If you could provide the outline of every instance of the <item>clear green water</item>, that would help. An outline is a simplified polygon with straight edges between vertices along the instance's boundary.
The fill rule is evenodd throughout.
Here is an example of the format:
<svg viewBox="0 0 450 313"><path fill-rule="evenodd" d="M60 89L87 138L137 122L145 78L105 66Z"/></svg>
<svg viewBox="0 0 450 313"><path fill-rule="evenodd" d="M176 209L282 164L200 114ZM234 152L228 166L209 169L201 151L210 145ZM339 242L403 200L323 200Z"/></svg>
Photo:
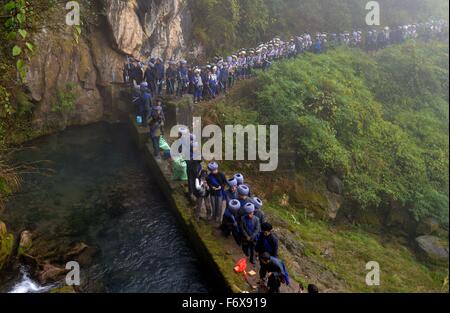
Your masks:
<svg viewBox="0 0 450 313"><path fill-rule="evenodd" d="M126 125L99 124L71 129L64 132L39 139L31 143L34 148L17 154L17 160L28 161L47 160L55 172L52 176L26 175L21 192L9 201L6 211L1 218L14 230L31 229L36 238L35 243L43 251L51 253L77 242L84 242L98 251L88 266L82 268L81 274L83 290L90 292L207 292L211 289L194 253L189 246L184 233L178 228L175 219L150 172L146 167L131 139ZM21 274L17 273L0 287L0 291L9 291L21 278Z"/></svg>

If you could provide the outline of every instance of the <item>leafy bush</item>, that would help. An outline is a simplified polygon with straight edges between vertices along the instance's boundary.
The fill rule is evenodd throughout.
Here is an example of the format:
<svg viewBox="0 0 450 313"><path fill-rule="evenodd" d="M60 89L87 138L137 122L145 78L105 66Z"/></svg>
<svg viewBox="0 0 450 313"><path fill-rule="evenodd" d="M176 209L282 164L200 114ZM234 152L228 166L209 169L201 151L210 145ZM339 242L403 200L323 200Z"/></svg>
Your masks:
<svg viewBox="0 0 450 313"><path fill-rule="evenodd" d="M400 46L391 47L372 56L359 51L343 48L320 55L307 54L300 58L275 64L269 72L260 73L258 80L257 103L260 122L280 125L281 149L294 149L309 167L341 175L346 185L346 196L355 208L366 209L381 207L388 208L393 201L409 208L418 220L428 216L436 217L442 222L448 224L448 187L449 149L448 92L448 46L439 43L427 44L406 43Z"/></svg>

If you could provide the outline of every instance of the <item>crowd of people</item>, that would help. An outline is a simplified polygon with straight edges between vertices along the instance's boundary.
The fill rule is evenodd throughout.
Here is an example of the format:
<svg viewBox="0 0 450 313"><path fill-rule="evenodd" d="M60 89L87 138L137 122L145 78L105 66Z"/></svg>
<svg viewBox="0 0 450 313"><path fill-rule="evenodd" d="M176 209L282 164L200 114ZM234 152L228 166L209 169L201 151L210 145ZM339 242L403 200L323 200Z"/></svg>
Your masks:
<svg viewBox="0 0 450 313"><path fill-rule="evenodd" d="M289 277L286 267L279 257L278 240L273 232L273 228L263 211L263 201L254 194L249 186L245 183L244 176L238 173L228 179L219 169L219 165L215 162L208 163L208 170L201 170L201 161L189 161L198 163L188 165L188 173L189 185L194 184L190 188L197 199L194 215L198 221L201 217L219 225L222 233L226 237L233 237L236 244L240 247L250 263L254 265L259 259L260 268L259 273L261 281L267 284L268 292L278 293L282 284L289 284ZM198 177L191 175L197 169L200 169ZM195 181L191 180L195 177Z"/></svg>
<svg viewBox="0 0 450 313"><path fill-rule="evenodd" d="M161 99L162 95L182 97L186 94L192 94L196 103L205 99L214 98L221 93L225 93L238 81L252 76L254 69L267 70L275 60L291 58L306 52L321 53L330 48L342 45L361 48L371 51L383 48L389 45L420 37L425 40L436 38L442 39L448 35L448 23L444 21L434 21L427 23L397 27L392 30L387 27L379 31L371 30L364 34L360 31L338 34L317 34L314 38L309 33L284 42L277 37L268 43L259 45L256 49L244 50L225 58L217 57L209 66L190 66L184 59L178 62L169 61L166 69L162 58L152 58L145 64L136 60L126 63L124 71L124 81L134 84L134 99L137 109L138 122L148 125L156 158L160 158L160 141L165 121ZM203 169L202 161L195 161L192 155L195 148L195 138L191 137L191 161L186 161L189 195L197 200L194 215L197 220L203 218L210 222L217 223L225 237L232 237L241 248L250 263L255 265L258 260L260 267L259 273L261 281L267 286L269 292L278 293L282 284L289 284L289 276L285 265L279 257L278 240L263 210L263 201L255 195L250 186L245 183L244 176L238 173L228 178L219 169L219 165L215 162L208 163L207 169ZM309 285L308 292L318 292L317 286ZM189 129L180 129L179 137L189 133Z"/></svg>
<svg viewBox="0 0 450 313"><path fill-rule="evenodd" d="M358 47L367 51L373 51L384 48L389 45L401 43L406 40L419 38L426 40L448 38L448 22L443 20L400 26L391 28L373 29L366 31L355 30L351 32L306 34L291 38L286 41L276 38L253 49L243 49L226 57L216 56L209 64L202 66L189 63L185 60L169 60L166 65L162 57L152 57L146 62L128 58L123 70L123 76L124 82L133 83L137 89L142 89L151 95L151 99L155 99L164 95L181 97L187 94L192 94L195 103L214 98L221 94L226 94L236 81L252 77L255 69L267 70L275 60L285 59L295 57L306 52L323 53L328 49L343 45L351 47Z"/></svg>

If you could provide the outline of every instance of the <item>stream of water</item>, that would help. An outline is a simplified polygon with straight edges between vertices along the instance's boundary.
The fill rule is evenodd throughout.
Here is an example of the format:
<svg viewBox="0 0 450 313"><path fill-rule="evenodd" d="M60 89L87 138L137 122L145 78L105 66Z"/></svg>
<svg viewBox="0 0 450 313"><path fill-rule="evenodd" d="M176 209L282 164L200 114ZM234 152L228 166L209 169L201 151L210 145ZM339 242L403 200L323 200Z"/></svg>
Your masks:
<svg viewBox="0 0 450 313"><path fill-rule="evenodd" d="M13 230L30 229L34 235L36 245L48 253L60 249L67 249L72 243L83 242L97 250L87 266L81 268L82 290L89 292L209 292L211 288L196 256L188 244L186 235L178 227L174 216L131 139L126 125L112 125L101 123L89 126L72 128L64 132L39 139L31 143L34 148L25 150L17 155L17 160L28 161L49 160L48 166L56 172L51 175L25 175L22 191L8 202L7 209L2 218ZM23 269L13 274L12 278L0 280L0 292L47 292L49 286L38 286Z"/></svg>

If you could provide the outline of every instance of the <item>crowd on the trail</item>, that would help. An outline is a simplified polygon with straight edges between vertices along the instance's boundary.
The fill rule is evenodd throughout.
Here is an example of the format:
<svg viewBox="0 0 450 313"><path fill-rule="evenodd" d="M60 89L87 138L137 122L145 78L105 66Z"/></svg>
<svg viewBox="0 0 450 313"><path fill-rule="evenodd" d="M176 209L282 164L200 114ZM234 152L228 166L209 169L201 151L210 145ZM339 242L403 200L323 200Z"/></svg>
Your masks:
<svg viewBox="0 0 450 313"><path fill-rule="evenodd" d="M426 41L433 39L443 39L448 38L448 21L444 20L430 21L430 22L399 26L391 28L372 29L367 31L355 30L350 32L306 34L290 38L286 41L276 38L253 49L243 49L225 57L217 56L208 64L203 66L184 60L168 60L167 65L161 57L151 57L146 61L142 61L128 58L123 69L123 78L125 83L133 83L135 87L150 95L148 100L152 100L164 95L181 97L187 94L192 95L195 103L205 100L213 99L221 94L225 94L234 86L235 82L252 77L256 69L267 70L277 60L292 58L307 52L322 53L329 49L342 45L364 49L369 52L384 48L389 45L401 43L406 40L420 38ZM141 104L141 111L145 112L145 104Z"/></svg>
<svg viewBox="0 0 450 313"><path fill-rule="evenodd" d="M189 190L197 199L194 215L197 220L203 218L220 226L221 232L225 237L232 237L236 243L240 247L250 263L255 265L258 258L260 266L260 279L267 284L268 291L275 293L280 291L281 284L289 284L289 276L285 264L279 257L278 240L263 210L263 201L255 195L250 186L245 183L244 176L238 173L228 178L220 171L219 166L216 162L209 163L206 170L202 168L201 161L188 161L188 180Z"/></svg>
<svg viewBox="0 0 450 313"><path fill-rule="evenodd" d="M124 70L124 81L134 85L133 101L136 105L137 123L149 126L151 139L156 159L160 159L160 148L165 120L162 102L162 96L182 97L187 94L192 94L195 103L214 98L232 88L236 81L246 79L252 76L255 69L267 70L274 61L295 57L306 52L322 53L331 48L342 45L373 51L410 39L422 38L423 40L444 39L448 36L448 21L433 21L426 23L386 28L379 30L345 32L340 34L329 34L319 33L314 36L307 34L284 41L277 37L267 43L259 45L256 49L242 50L225 58L217 56L211 64L204 66L190 65L184 60L179 61L171 60L166 68L162 59L156 56L145 63L135 60L126 63ZM223 236L232 238L241 249L250 263L255 264L259 261L259 276L271 293L278 293L282 284L289 285L289 276L284 262L280 259L278 241L271 224L263 210L264 203L246 182L243 175L238 173L230 177L221 172L217 163L212 161L204 170L202 161L195 161L192 154L195 149L195 139L191 134L191 161L186 161L189 196L197 199L193 215L198 221L202 218L219 226ZM319 291L315 285L310 285L307 290L312 293ZM189 134L189 129L180 129L179 137Z"/></svg>

